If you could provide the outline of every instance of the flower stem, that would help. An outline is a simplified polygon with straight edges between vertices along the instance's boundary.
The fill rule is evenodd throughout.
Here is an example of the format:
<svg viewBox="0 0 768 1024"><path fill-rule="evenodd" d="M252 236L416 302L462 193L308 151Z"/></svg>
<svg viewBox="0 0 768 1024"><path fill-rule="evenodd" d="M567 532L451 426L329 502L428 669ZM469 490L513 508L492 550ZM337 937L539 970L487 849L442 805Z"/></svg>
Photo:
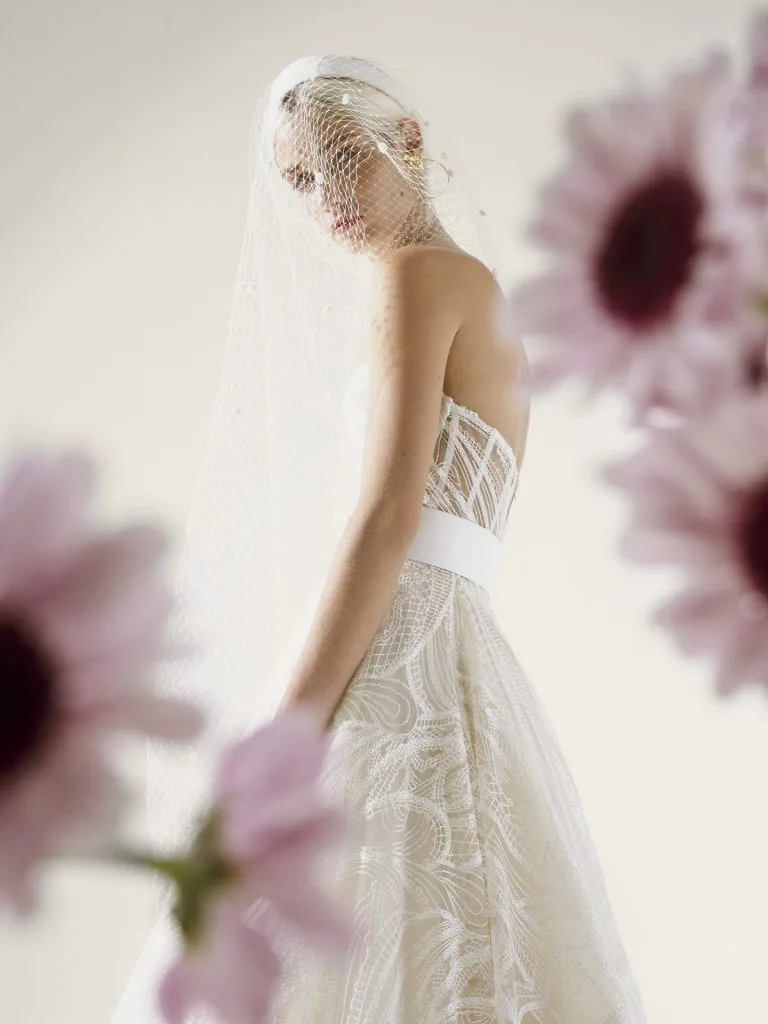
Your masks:
<svg viewBox="0 0 768 1024"><path fill-rule="evenodd" d="M107 865L117 865L155 871L177 881L185 860L180 857L170 857L160 856L153 851L120 846L120 847L73 851L62 854L59 859L66 861L89 863L97 863Z"/></svg>

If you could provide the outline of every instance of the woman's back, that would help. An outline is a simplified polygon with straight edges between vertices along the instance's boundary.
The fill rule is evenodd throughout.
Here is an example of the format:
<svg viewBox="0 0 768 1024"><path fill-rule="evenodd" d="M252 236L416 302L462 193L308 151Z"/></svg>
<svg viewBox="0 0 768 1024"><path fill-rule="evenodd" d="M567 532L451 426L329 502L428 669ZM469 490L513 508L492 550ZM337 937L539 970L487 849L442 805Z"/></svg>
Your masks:
<svg viewBox="0 0 768 1024"><path fill-rule="evenodd" d="M522 343L505 330L504 295L491 271L481 262L450 243L446 246L421 246L419 262L413 264L416 273L435 276L444 283L444 301L456 305L456 293L460 291L461 322L451 346L446 365L443 391L457 404L477 414L489 427L498 432L514 452L519 468L524 458L529 420L528 365Z"/></svg>

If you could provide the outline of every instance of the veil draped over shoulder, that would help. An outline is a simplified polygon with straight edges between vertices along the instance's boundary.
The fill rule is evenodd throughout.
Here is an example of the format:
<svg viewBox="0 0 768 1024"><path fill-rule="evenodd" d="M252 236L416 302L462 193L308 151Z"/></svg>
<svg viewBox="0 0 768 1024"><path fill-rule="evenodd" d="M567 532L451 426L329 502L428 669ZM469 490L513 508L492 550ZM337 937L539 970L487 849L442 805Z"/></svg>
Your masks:
<svg viewBox="0 0 768 1024"><path fill-rule="evenodd" d="M389 156L411 187L422 188L427 207L461 247L490 263L472 207L461 199L460 182L427 122L412 108L401 86L380 66L358 58L327 56L300 59L277 76L257 106L250 149L248 210L220 384L186 534L177 584L179 606L172 629L173 639L200 651L167 670L165 691L198 701L210 719L205 739L184 753L153 746L149 760L149 830L152 843L163 851L177 850L186 840L222 748L274 714L310 620L336 544L354 500L355 467L344 429L345 392L355 369L362 363L370 324L375 267L352 237L340 242L323 217L309 216L316 192L315 208L355 218L354 182L366 173L366 155L374 149ZM176 939L164 914L157 924L112 1018L112 1024L153 1024L160 1021L154 989ZM292 120L294 143L324 169L308 182L294 169L279 166L275 138L287 116ZM421 157L402 157L395 135L404 122L418 127ZM382 193L377 212L380 221L396 217L397 204ZM415 225L393 221L389 227L406 238Z"/></svg>

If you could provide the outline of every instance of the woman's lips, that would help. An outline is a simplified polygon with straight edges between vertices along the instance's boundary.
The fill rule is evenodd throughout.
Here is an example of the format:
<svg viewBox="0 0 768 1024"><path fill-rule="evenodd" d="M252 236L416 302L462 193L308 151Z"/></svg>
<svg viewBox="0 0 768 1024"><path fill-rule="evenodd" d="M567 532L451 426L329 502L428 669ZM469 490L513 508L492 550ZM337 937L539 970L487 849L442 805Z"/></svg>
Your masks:
<svg viewBox="0 0 768 1024"><path fill-rule="evenodd" d="M339 217L333 224L332 229L335 233L343 233L347 232L357 225L360 220L360 216Z"/></svg>

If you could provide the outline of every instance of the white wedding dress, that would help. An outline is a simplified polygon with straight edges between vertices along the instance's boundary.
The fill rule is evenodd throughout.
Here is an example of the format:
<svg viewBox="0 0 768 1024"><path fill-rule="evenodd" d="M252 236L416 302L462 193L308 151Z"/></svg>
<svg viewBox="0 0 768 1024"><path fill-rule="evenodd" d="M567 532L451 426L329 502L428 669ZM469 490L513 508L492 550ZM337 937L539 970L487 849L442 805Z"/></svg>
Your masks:
<svg viewBox="0 0 768 1024"><path fill-rule="evenodd" d="M338 709L333 725L333 759L327 782L332 798L350 810L360 830L334 869L334 877L352 903L359 927L351 962L338 969L300 954L288 976L274 1018L282 1024L638 1024L645 1019L574 784L542 707L499 628L483 583L436 564L409 559L401 572L394 602ZM478 576L485 574L483 538L502 538L519 481L515 457L507 442L475 413L446 398L424 505L443 514L441 524L461 520L455 541L444 537L442 564L467 562L461 530L475 528ZM357 408L364 404L365 376L356 384ZM436 516L425 513L427 534Z"/></svg>

